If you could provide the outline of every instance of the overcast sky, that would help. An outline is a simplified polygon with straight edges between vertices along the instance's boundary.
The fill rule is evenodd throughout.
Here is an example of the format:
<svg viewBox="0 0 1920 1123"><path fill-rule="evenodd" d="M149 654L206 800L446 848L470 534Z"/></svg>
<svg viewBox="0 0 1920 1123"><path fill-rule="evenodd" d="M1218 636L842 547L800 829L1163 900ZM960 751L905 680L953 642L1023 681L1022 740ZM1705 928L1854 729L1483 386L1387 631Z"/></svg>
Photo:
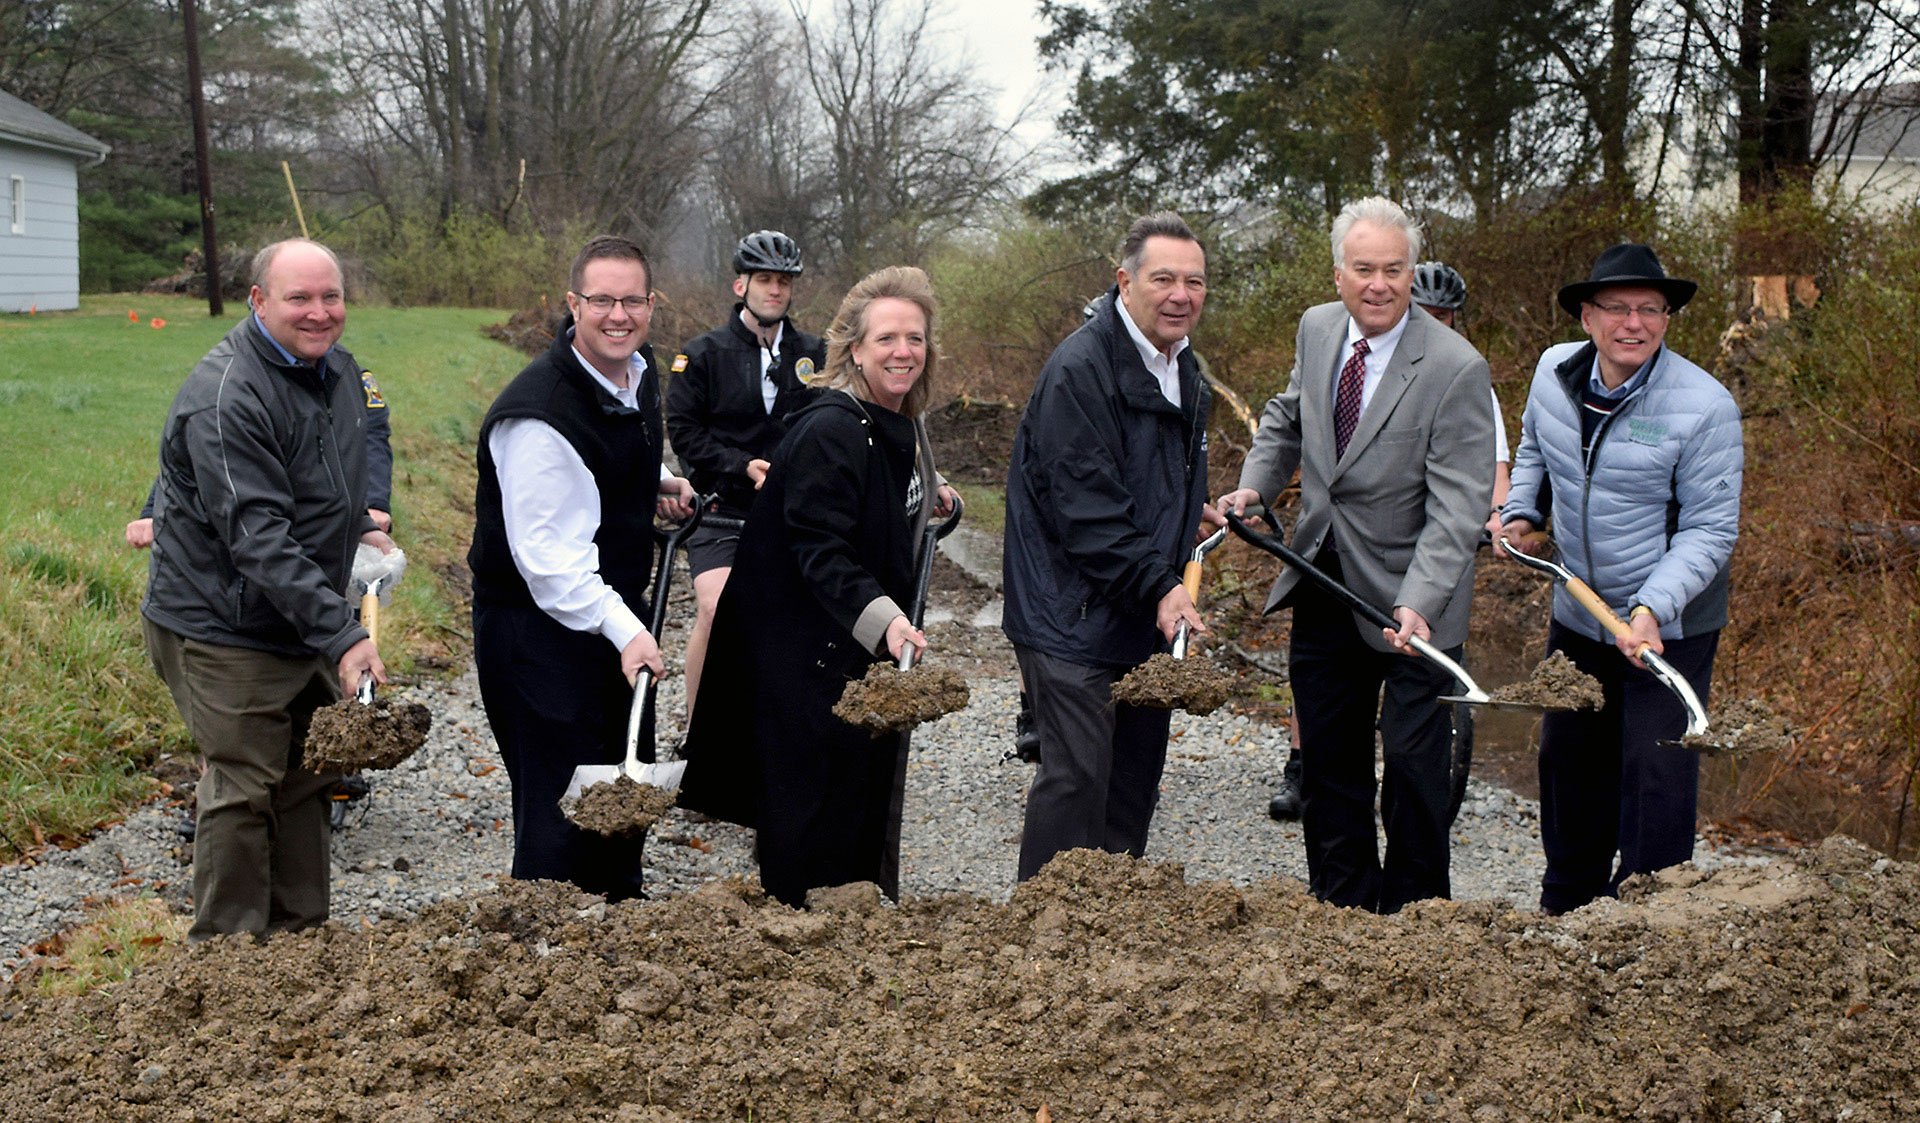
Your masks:
<svg viewBox="0 0 1920 1123"><path fill-rule="evenodd" d="M979 66L987 83L1000 88L1003 119L1011 116L1025 98L1036 90L1042 76L1035 44L1043 29L1038 0L947 0L943 26L958 32L972 61Z"/></svg>

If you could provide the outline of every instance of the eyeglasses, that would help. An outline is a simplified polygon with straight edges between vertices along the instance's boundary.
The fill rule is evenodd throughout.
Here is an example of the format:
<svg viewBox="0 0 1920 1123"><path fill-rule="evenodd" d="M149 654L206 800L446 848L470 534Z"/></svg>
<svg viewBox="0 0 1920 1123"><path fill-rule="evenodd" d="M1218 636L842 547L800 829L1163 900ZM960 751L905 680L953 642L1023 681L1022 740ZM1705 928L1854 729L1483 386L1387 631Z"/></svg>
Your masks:
<svg viewBox="0 0 1920 1123"><path fill-rule="evenodd" d="M1617 320L1623 320L1636 313L1640 319L1649 322L1664 318L1670 314L1669 307L1648 305L1632 306L1620 303L1610 303L1589 302L1591 306L1607 317Z"/></svg>
<svg viewBox="0 0 1920 1123"><path fill-rule="evenodd" d="M654 294L634 295L618 298L604 294L587 295L575 293L574 295L597 315L608 315L617 303L630 315L637 316L651 310Z"/></svg>

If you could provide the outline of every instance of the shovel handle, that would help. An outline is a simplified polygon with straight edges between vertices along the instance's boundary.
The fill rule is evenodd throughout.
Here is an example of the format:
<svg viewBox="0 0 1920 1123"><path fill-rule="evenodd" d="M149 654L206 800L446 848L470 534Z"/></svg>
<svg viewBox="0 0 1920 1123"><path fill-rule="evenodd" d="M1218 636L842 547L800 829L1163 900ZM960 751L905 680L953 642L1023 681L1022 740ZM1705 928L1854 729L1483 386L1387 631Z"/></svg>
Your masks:
<svg viewBox="0 0 1920 1123"><path fill-rule="evenodd" d="M375 587L370 587L361 599L360 610L360 621L367 631L369 639L378 647L379 613L379 600ZM371 705L374 700L374 682L371 670L362 672L362 676L355 693L356 698L361 704Z"/></svg>
<svg viewBox="0 0 1920 1123"><path fill-rule="evenodd" d="M648 691L654 677L650 669L642 668L637 677L627 725L624 770L629 776L637 773L639 765L637 754L640 728L642 723Z"/></svg>
<svg viewBox="0 0 1920 1123"><path fill-rule="evenodd" d="M1182 584L1191 600L1197 604L1202 570L1202 561L1195 559L1187 562L1183 568Z"/></svg>
<svg viewBox="0 0 1920 1123"><path fill-rule="evenodd" d="M1569 577L1564 583L1570 595L1614 636L1619 639L1630 639L1633 634L1631 626L1621 619L1589 585L1578 577Z"/></svg>

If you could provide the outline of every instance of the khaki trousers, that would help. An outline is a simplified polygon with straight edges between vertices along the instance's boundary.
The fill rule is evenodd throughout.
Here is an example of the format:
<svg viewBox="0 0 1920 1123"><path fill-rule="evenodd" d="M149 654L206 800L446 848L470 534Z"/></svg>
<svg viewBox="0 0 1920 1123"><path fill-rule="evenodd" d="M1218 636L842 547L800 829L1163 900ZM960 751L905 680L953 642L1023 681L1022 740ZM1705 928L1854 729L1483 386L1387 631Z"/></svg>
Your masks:
<svg viewBox="0 0 1920 1123"><path fill-rule="evenodd" d="M208 767L197 788L197 821L192 880L195 915L188 939L195 942L227 932L261 934L316 926L328 919L329 869L328 795L339 774L316 774L301 767L301 751L312 712L341 697L335 664L323 656L290 656L190 640L143 620L147 652L169 690Z"/></svg>

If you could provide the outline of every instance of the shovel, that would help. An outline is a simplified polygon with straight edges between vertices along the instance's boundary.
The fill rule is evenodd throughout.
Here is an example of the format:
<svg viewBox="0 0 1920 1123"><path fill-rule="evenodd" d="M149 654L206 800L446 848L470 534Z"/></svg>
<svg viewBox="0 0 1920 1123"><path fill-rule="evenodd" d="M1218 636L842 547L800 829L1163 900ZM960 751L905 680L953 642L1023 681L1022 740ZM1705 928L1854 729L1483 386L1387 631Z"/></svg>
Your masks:
<svg viewBox="0 0 1920 1123"><path fill-rule="evenodd" d="M900 848L904 808L905 776L911 741L911 728L898 732L895 747L895 759L878 882L883 893L891 900L899 900ZM956 495L951 515L938 524L930 522L923 534L912 600L908 608L910 624L917 630L922 627L936 544L958 528L965 506ZM902 674L913 668L916 650L912 643L904 643L896 665Z"/></svg>
<svg viewBox="0 0 1920 1123"><path fill-rule="evenodd" d="M956 495L952 514L942 522L928 524L923 533L923 539L912 602L908 609L910 622L917 631L922 627L932 568L937 542L951 534L959 526L965 506ZM912 644L904 644L897 666L902 673L912 668L916 651Z"/></svg>
<svg viewBox="0 0 1920 1123"><path fill-rule="evenodd" d="M1305 558L1285 545L1278 537L1253 530L1238 516L1230 513L1225 517L1235 534L1258 548L1273 554L1329 592L1367 620L1382 628L1398 631L1399 625L1391 616L1365 601L1350 589L1315 567ZM1407 641L1418 653L1439 665L1456 679L1461 693L1439 697L1438 701L1445 703L1459 702L1496 708L1540 712L1549 708L1538 704L1495 700L1474 681L1465 669L1426 640L1413 636Z"/></svg>
<svg viewBox="0 0 1920 1123"><path fill-rule="evenodd" d="M625 758L621 765L585 765L577 767L561 799L566 800L577 798L585 788L601 783L611 783L623 775L639 783L669 790L678 790L686 767L684 760L641 764L638 758L639 733L647 703L655 685L654 673L643 668L637 677L627 725ZM705 510L714 500L714 496L701 496L696 502L693 515L669 533L655 529L655 538L663 541L662 552L652 591L653 605L650 632L657 640L664 627L673 560L681 543L701 522Z"/></svg>
<svg viewBox="0 0 1920 1123"><path fill-rule="evenodd" d="M1629 640L1633 635L1631 627L1619 617L1591 587L1565 567L1552 561L1527 554L1503 535L1499 540L1508 557L1526 567L1547 575L1566 588L1570 595L1614 636ZM1638 651L1638 657L1670 691L1679 698L1688 715L1686 736L1695 737L1707 732L1708 715L1698 696L1683 676L1647 644Z"/></svg>
<svg viewBox="0 0 1920 1123"><path fill-rule="evenodd" d="M1228 530L1223 526L1194 547L1183 571L1182 583L1191 601L1197 606L1199 594L1199 587L1204 556L1223 542ZM1178 661L1186 657L1188 645L1188 623L1183 618L1178 626L1170 654Z"/></svg>

